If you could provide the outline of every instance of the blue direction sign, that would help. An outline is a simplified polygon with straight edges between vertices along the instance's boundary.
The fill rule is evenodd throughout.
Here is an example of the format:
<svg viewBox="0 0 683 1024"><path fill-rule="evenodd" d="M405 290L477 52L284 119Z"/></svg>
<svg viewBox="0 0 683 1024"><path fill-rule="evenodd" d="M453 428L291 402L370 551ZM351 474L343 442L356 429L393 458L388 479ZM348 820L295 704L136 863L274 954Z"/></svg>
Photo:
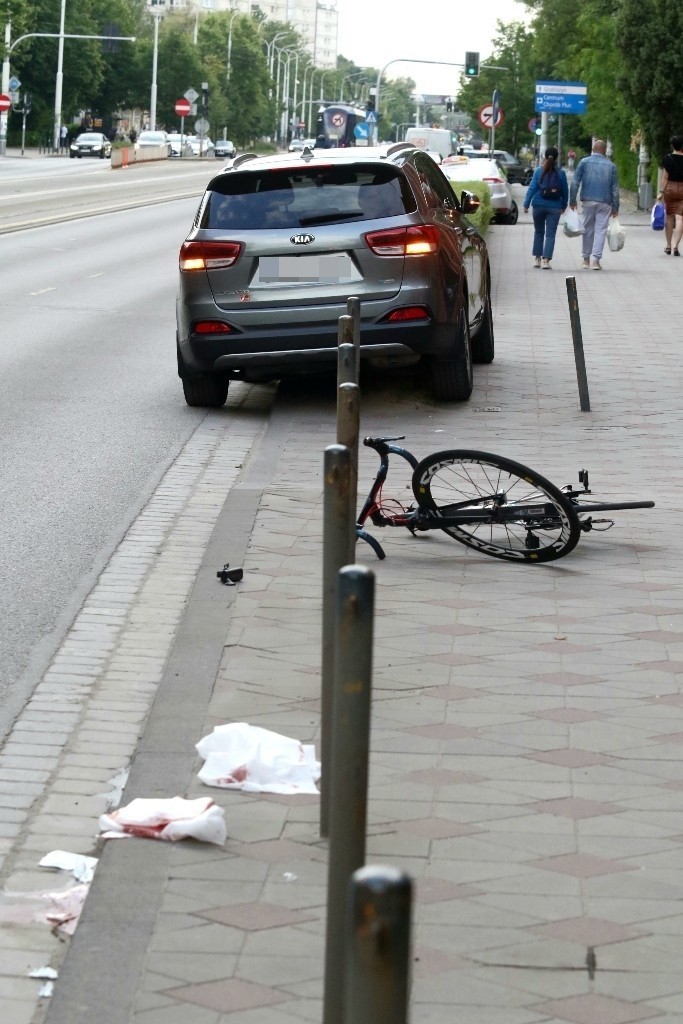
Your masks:
<svg viewBox="0 0 683 1024"><path fill-rule="evenodd" d="M581 82L537 81L535 91L535 111L540 112L548 112L556 114L584 114L587 106L587 87L585 83Z"/></svg>
<svg viewBox="0 0 683 1024"><path fill-rule="evenodd" d="M372 125L367 122L359 122L354 127L354 134L357 139L369 139L372 131Z"/></svg>

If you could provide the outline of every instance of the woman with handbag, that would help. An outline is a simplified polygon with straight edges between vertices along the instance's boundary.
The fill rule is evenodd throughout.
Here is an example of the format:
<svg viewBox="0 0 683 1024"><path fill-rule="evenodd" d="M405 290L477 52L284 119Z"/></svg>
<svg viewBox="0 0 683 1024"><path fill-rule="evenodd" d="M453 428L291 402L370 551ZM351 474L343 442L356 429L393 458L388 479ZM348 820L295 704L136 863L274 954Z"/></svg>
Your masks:
<svg viewBox="0 0 683 1024"><path fill-rule="evenodd" d="M567 206L569 193L565 172L557 166L558 151L554 146L545 150L545 159L543 164L535 170L524 200L524 209L526 213L531 205L534 225L534 234L532 252L535 268L551 269L551 263L559 221Z"/></svg>
<svg viewBox="0 0 683 1024"><path fill-rule="evenodd" d="M660 192L657 198L664 201L666 209L665 231L666 243L665 253L669 256L673 252L673 256L680 256L679 246L683 237L683 136L679 135L671 137L670 144L673 151L664 158Z"/></svg>

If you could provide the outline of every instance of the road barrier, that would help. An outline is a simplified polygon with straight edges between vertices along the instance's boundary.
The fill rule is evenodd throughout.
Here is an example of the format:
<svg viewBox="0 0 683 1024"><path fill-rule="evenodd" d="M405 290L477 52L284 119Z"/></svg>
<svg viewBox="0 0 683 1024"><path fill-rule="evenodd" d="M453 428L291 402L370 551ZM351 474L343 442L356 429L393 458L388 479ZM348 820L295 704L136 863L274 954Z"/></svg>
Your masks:
<svg viewBox="0 0 683 1024"><path fill-rule="evenodd" d="M131 147L123 147L112 150L111 159L111 167L115 169L133 164L162 160L168 159L168 149L164 146L155 146L138 149Z"/></svg>

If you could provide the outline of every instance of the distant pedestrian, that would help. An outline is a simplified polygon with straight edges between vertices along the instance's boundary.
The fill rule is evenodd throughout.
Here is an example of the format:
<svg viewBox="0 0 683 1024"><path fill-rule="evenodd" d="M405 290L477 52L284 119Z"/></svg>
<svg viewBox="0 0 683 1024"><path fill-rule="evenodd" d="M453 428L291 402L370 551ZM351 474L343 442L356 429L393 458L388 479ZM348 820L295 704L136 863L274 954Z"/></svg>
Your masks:
<svg viewBox="0 0 683 1024"><path fill-rule="evenodd" d="M567 163L570 170L574 169L576 157L576 152L573 150L569 150L567 154Z"/></svg>
<svg viewBox="0 0 683 1024"><path fill-rule="evenodd" d="M62 124L60 128L59 136L60 142L60 149L65 151L68 147L68 130L66 125Z"/></svg>
<svg viewBox="0 0 683 1024"><path fill-rule="evenodd" d="M664 201L666 209L665 231L666 239L665 254L671 254L673 245L673 256L680 256L679 246L683 237L683 136L678 135L671 138L670 143L673 152L665 157L662 165L663 169L661 184L661 191L657 198Z"/></svg>
<svg viewBox="0 0 683 1024"><path fill-rule="evenodd" d="M577 199L580 195L585 232L582 236L582 265L584 269L601 270L601 260L610 218L618 216L619 206L619 187L616 166L606 157L607 145L603 140L596 139L593 144L591 155L582 159L577 166L572 182L570 193L570 208L576 209Z"/></svg>
<svg viewBox="0 0 683 1024"><path fill-rule="evenodd" d="M569 191L565 172L557 165L558 151L554 146L545 150L545 159L543 164L535 170L524 199L524 209L526 213L531 205L534 225L534 235L532 249L535 268L551 269L551 261L553 256L556 234L560 218L567 206Z"/></svg>

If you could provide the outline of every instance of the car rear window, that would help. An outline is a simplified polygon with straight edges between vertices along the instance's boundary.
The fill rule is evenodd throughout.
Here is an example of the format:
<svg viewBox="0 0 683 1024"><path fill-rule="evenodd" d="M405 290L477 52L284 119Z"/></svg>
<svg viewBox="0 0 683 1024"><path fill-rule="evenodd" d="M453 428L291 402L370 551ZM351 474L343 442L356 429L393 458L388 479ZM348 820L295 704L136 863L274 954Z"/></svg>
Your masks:
<svg viewBox="0 0 683 1024"><path fill-rule="evenodd" d="M415 211L416 203L405 178L399 170L390 166L313 165L294 169L254 171L240 171L215 178L209 185L207 196L200 214L199 227L221 230L254 230L276 228L295 229L339 222L400 216Z"/></svg>

